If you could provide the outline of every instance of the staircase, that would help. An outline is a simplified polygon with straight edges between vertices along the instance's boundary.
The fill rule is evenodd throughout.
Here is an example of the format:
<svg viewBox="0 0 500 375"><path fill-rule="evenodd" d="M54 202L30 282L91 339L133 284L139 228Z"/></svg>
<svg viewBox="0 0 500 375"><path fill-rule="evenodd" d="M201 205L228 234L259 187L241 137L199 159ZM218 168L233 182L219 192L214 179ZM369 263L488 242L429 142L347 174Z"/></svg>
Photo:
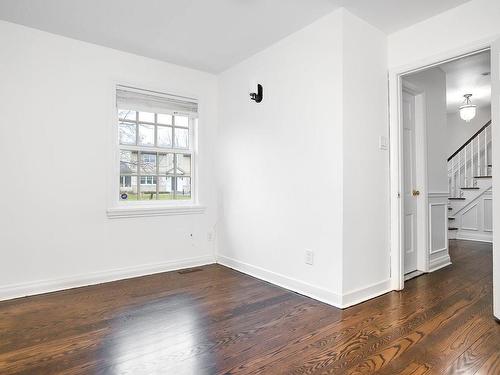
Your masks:
<svg viewBox="0 0 500 375"><path fill-rule="evenodd" d="M473 136L452 155L448 159L449 202L448 207L448 238L455 238L477 240L490 242L492 238L492 175L491 152L492 148L491 139L491 120Z"/></svg>

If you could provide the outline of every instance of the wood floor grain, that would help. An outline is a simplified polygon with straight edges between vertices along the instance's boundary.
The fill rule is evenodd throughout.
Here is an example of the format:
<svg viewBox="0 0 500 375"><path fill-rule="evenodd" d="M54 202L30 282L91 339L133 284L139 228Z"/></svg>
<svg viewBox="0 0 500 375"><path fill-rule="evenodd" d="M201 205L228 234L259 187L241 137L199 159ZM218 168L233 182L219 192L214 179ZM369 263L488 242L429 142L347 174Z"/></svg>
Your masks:
<svg viewBox="0 0 500 375"><path fill-rule="evenodd" d="M494 321L492 314L492 252L489 244L466 241L451 241L452 266L408 281L403 291L390 293L343 311L218 265L201 267L194 272L172 272L7 301L0 302L0 374L135 374L194 374L399 374L413 375L430 374L500 374L500 325Z"/></svg>

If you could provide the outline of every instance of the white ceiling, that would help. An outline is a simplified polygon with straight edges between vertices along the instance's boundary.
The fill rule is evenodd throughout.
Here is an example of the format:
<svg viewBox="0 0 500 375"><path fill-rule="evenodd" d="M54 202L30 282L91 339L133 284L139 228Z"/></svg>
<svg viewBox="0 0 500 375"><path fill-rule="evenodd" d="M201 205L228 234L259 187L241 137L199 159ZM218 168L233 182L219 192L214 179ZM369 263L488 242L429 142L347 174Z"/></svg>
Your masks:
<svg viewBox="0 0 500 375"><path fill-rule="evenodd" d="M472 103L482 107L491 105L491 79L489 75L482 75L490 71L490 52L487 51L482 53L460 59L439 66L446 74L447 98L447 109L448 113L458 112L458 108L464 101L463 94L473 94L471 99Z"/></svg>
<svg viewBox="0 0 500 375"><path fill-rule="evenodd" d="M470 0L273 0L0 0L0 19L89 42L161 60L212 72L220 72L239 62L319 18L342 6L387 33L394 32Z"/></svg>

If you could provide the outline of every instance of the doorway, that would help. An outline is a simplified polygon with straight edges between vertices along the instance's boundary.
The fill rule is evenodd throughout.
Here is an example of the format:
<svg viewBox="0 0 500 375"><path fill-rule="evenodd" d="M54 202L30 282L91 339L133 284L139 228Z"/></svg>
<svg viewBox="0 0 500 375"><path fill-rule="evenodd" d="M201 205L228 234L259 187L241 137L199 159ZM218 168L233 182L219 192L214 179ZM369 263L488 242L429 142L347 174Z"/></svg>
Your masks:
<svg viewBox="0 0 500 375"><path fill-rule="evenodd" d="M443 142L443 138L435 137L426 131L434 132L436 123L432 118L429 122L429 103L435 103L435 99L429 96L427 90L407 79L432 69L439 70L441 65L490 51L490 47L486 46L470 53L458 54L453 57L445 58L438 62L394 71L390 73L391 130L391 238L393 245L391 249L391 263L392 285L395 290L403 289L405 280L416 274L435 271L450 264L448 252L448 229L455 229L450 223L455 219L454 214L457 206L452 203L462 201L465 193L458 195L451 195L449 167L446 153L450 150L443 146L446 150L437 163L428 149L436 146L433 142ZM472 179L489 178L493 171L492 152L487 143L493 143L494 136L492 132L485 135L482 141L485 146L465 145L460 167L452 172L459 182L454 181L461 191L478 191L477 186L473 185ZM480 162L484 176L473 171L472 166ZM437 170L446 171L440 174L440 182L436 183L434 178ZM473 152L475 146L479 156L468 158ZM422 102L423 111L419 111L417 100ZM420 125L416 118L420 112L422 117ZM489 197L490 203L488 207L492 210L493 205ZM448 113L444 109L444 117ZM437 72L442 75L447 73Z"/></svg>

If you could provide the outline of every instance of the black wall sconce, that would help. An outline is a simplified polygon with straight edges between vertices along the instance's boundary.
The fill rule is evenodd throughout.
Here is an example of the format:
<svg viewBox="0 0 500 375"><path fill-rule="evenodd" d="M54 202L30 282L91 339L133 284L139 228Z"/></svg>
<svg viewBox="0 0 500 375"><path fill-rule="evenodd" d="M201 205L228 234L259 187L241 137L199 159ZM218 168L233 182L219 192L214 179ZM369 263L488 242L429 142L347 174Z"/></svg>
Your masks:
<svg viewBox="0 0 500 375"><path fill-rule="evenodd" d="M253 99L256 103L260 103L263 99L263 88L261 84L251 83L250 90L250 97L252 101Z"/></svg>

